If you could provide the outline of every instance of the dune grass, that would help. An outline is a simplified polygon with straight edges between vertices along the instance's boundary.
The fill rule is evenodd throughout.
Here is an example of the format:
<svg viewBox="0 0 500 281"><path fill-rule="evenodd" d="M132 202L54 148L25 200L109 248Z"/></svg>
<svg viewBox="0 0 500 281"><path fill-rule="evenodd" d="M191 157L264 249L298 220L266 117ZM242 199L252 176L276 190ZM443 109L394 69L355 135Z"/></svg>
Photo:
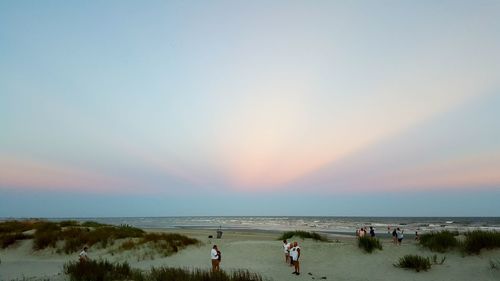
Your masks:
<svg viewBox="0 0 500 281"><path fill-rule="evenodd" d="M128 263L111 263L103 260L96 261L81 262L77 261L64 264L64 273L68 275L71 281L95 281L118 280L134 280L139 281L144 280L144 276L140 271L131 269Z"/></svg>
<svg viewBox="0 0 500 281"><path fill-rule="evenodd" d="M293 237L299 237L302 239L310 238L316 241L328 242L329 240L328 238L315 232L311 232L303 231L295 230L297 231L288 231L283 233L278 239L278 240L282 240L289 239Z"/></svg>
<svg viewBox="0 0 500 281"><path fill-rule="evenodd" d="M500 248L500 232L490 231L474 230L476 231L467 232L465 235L465 239L462 244L462 248L465 253L470 255L475 254L480 254L481 250L486 249L491 249Z"/></svg>
<svg viewBox="0 0 500 281"><path fill-rule="evenodd" d="M368 253L372 253L375 249L382 250L382 244L381 244L378 238L375 238L367 236L362 236L364 237L358 237L358 247L362 249L366 252Z"/></svg>
<svg viewBox="0 0 500 281"><path fill-rule="evenodd" d="M116 240L129 238L119 246L119 250L125 251L134 249L142 246L151 248L164 256L170 255L188 246L200 243L197 239L190 238L184 235L169 233L146 233L141 229L125 225L115 226L102 224L88 221L80 224L79 222L70 220L58 222L53 222L38 220L34 221L9 221L0 223L0 244L1 248L6 248L20 240L33 238L33 249L36 251L48 248L54 248L59 252L63 252L67 254L78 251L85 246L93 246L104 248L115 243ZM36 230L33 235L22 234L23 232L32 229Z"/></svg>
<svg viewBox="0 0 500 281"><path fill-rule="evenodd" d="M434 252L438 252L443 253L455 248L460 245L456 237L458 233L448 231L444 231L427 233L420 236L420 245L429 249Z"/></svg>
<svg viewBox="0 0 500 281"><path fill-rule="evenodd" d="M180 234L170 233L147 233L138 239L133 240L131 239L125 241L120 245L119 250L129 250L136 249L143 246L147 246L155 250L164 256L168 256L181 250L190 245L195 245L200 243L200 241L196 239L185 236Z"/></svg>
<svg viewBox="0 0 500 281"><path fill-rule="evenodd" d="M177 268L165 267L153 268L148 272L144 272L131 268L128 263L113 263L102 261L90 261L81 263L77 261L64 264L64 273L68 275L71 281L119 281L124 280L147 281L263 281L262 277L258 274L242 270L231 272L222 271L214 273L209 270L196 269L192 270Z"/></svg>
<svg viewBox="0 0 500 281"><path fill-rule="evenodd" d="M398 262L393 265L400 268L413 269L418 272L422 271L420 270L426 271L430 269L431 267L431 263L429 258L428 257L424 257L417 255L405 255L404 257L400 258Z"/></svg>

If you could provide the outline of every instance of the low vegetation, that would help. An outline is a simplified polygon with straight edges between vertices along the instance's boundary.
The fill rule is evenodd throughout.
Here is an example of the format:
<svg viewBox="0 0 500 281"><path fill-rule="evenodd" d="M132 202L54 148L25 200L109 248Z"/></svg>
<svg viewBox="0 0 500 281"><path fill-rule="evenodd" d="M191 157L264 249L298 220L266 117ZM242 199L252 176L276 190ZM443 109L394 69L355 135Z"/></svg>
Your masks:
<svg viewBox="0 0 500 281"><path fill-rule="evenodd" d="M92 246L103 248L114 244L116 240L128 239L119 246L119 250L131 250L142 246L149 247L165 256L175 253L189 245L198 244L198 240L180 234L154 233L147 233L140 229L126 225L116 226L102 224L94 222L87 222L81 223L74 221L48 222L50 221L35 220L37 221L9 221L0 223L0 247L5 248L20 240L33 238L33 249L36 251L51 248L57 249L58 252L71 253L78 251L85 246L91 247ZM23 234L29 230L35 230L33 235Z"/></svg>
<svg viewBox="0 0 500 281"><path fill-rule="evenodd" d="M398 262L393 265L400 268L413 269L418 272L422 271L420 270L426 271L430 269L431 267L431 263L429 258L428 257L424 257L417 255L405 255L404 257L400 258Z"/></svg>
<svg viewBox="0 0 500 281"><path fill-rule="evenodd" d="M487 231L475 230L477 231L472 231L465 234L465 239L462 245L463 251L467 254L480 254L482 249L491 249L500 248L500 232L491 231Z"/></svg>
<svg viewBox="0 0 500 281"><path fill-rule="evenodd" d="M283 233L278 239L278 240L282 240L289 239L293 237L299 237L302 239L310 238L316 241L320 241L327 242L330 240L328 238L315 232L311 232L303 231L295 230L297 231L288 231Z"/></svg>
<svg viewBox="0 0 500 281"><path fill-rule="evenodd" d="M77 261L64 264L64 273L69 275L71 281L94 281L117 280L133 280L140 281L145 279L140 271L131 269L128 263L110 263L109 261L95 261L81 262Z"/></svg>
<svg viewBox="0 0 500 281"><path fill-rule="evenodd" d="M193 270L167 267L153 268L148 272L142 272L132 268L126 263L111 263L107 261L90 261L82 263L76 262L67 263L64 267L64 273L68 275L71 281L105 281L109 280L118 281L124 280L147 281L238 281L263 281L262 277L258 274L243 270L231 272L220 271L215 273L210 270L203 270L199 269Z"/></svg>
<svg viewBox="0 0 500 281"><path fill-rule="evenodd" d="M145 246L155 249L164 256L168 256L190 245L195 245L200 243L199 240L182 235L173 233L147 233L140 238L134 240L130 239L122 243L119 249L122 250L130 250Z"/></svg>
<svg viewBox="0 0 500 281"><path fill-rule="evenodd" d="M379 239L372 237L366 236L362 236L364 237L358 237L358 247L362 249L366 252L368 253L372 253L372 252L377 249L379 250L383 250L382 245L379 240Z"/></svg>
<svg viewBox="0 0 500 281"><path fill-rule="evenodd" d="M31 239L32 237L31 235L27 235L22 233L6 233L4 234L0 234L0 248L4 249L15 243L19 240Z"/></svg>
<svg viewBox="0 0 500 281"><path fill-rule="evenodd" d="M429 249L432 251L437 252L443 253L456 247L459 245L458 241L455 236L459 235L458 233L447 231L443 231L439 232L433 232L420 235L420 245Z"/></svg>

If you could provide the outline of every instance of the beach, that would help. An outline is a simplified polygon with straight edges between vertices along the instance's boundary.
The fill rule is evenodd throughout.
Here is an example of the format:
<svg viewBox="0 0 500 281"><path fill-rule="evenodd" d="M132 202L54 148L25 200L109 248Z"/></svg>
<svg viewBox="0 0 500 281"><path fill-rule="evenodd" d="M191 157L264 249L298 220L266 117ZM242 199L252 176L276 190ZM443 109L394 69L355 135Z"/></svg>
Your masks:
<svg viewBox="0 0 500 281"><path fill-rule="evenodd" d="M210 269L209 251L215 243L222 252L221 270L247 269L261 274L267 280L368 280L372 281L403 280L500 280L500 270L490 268L490 260L500 259L500 249L482 251L480 255L464 256L458 252L452 252L437 254L439 258L447 256L443 265L433 265L429 271L419 272L398 268L392 265L401 257L408 254L415 254L432 257L435 253L421 247L411 238L405 239L401 246L394 245L389 238L380 238L384 249L368 254L359 249L354 237L329 235L331 242L317 242L310 239L291 239L298 242L301 248L301 276L295 276L291 267L285 264L283 255L282 242L277 239L281 232L256 230L225 230L221 239L207 237L211 236L216 237L213 229L145 229L149 232L179 233L201 240L201 245L190 246L171 256L166 257L152 256L143 250L137 250L115 253L112 246L105 249L92 248L88 251L90 258L122 262L127 261L132 267L147 270L154 266L163 266ZM52 249L33 252L31 246L32 240L20 241L8 248L0 251L0 280L69 280L62 272L64 263L77 259L77 253L69 255L59 254Z"/></svg>

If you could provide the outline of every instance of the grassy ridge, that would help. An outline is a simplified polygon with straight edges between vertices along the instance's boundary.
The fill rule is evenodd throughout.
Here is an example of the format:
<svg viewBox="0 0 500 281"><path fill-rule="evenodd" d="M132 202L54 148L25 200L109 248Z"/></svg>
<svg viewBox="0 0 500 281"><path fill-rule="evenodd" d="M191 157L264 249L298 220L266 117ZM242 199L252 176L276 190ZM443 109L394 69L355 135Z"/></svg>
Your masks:
<svg viewBox="0 0 500 281"><path fill-rule="evenodd" d="M446 231L436 232L420 235L420 244L424 247L428 248L432 251L439 252L444 252L455 249L459 249L464 253L469 255L478 254L484 249L493 249L500 248L500 232L490 231L477 230L465 233L465 237L463 241L459 241L456 237L459 233Z"/></svg>
<svg viewBox="0 0 500 281"><path fill-rule="evenodd" d="M315 232L311 232L303 231L295 230L297 231L288 231L283 233L278 239L278 240L282 240L289 239L293 237L299 237L303 239L309 238L314 240L317 241L328 242L329 240L328 238Z"/></svg>
<svg viewBox="0 0 500 281"><path fill-rule="evenodd" d="M228 273L223 271L213 273L209 270L200 270L202 269L191 270L179 268L173 268L167 267L153 268L148 272L143 272L132 268L126 263L111 263L107 261L91 261L83 263L75 262L71 262L64 265L64 273L68 275L71 281L120 281L124 280L147 281L262 281L263 279L259 274L241 270Z"/></svg>
<svg viewBox="0 0 500 281"><path fill-rule="evenodd" d="M462 245L463 251L468 254L479 254L482 249L491 249L500 248L500 232L488 231L483 231L478 230L470 232L465 234L465 239Z"/></svg>
<svg viewBox="0 0 500 281"><path fill-rule="evenodd" d="M13 244L19 240L33 238L33 249L37 251L48 248L54 248L61 252L70 253L76 252L84 246L95 246L104 248L115 243L115 240L129 238L120 247L121 250L130 250L143 245L150 247L166 256L177 252L181 249L189 245L198 244L198 240L179 234L169 234L147 233L140 229L126 225L116 226L102 224L95 222L89 222L79 223L75 221L47 222L49 221L7 221L0 224L0 247L5 248ZM34 229L35 231L32 236L24 234L22 232Z"/></svg>

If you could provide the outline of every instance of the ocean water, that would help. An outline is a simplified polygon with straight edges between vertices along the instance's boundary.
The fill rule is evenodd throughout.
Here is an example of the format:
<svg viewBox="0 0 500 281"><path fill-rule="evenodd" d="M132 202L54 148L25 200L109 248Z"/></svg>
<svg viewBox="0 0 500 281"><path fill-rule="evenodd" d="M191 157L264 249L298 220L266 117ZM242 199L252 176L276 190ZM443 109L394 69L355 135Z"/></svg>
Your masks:
<svg viewBox="0 0 500 281"><path fill-rule="evenodd" d="M222 228L223 230L240 229L271 231L304 230L335 234L353 234L359 227L374 227L378 233L388 233L388 228L401 227L407 234L416 232L423 233L432 231L447 230L463 232L478 229L500 231L500 217L343 217L307 216L301 217L291 216L187 216L185 217L124 217L102 218L78 218L74 220L83 221L90 220L113 225L129 225L141 228L168 229L183 228L213 229Z"/></svg>

